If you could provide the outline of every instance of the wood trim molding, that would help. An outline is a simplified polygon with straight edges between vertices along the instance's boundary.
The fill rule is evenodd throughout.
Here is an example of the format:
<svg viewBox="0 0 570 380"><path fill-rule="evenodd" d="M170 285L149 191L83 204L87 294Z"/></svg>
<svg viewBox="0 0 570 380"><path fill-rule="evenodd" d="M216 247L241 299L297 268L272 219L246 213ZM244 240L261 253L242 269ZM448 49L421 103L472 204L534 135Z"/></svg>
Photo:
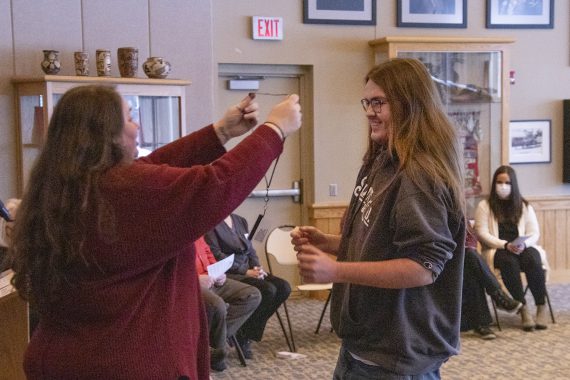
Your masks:
<svg viewBox="0 0 570 380"><path fill-rule="evenodd" d="M369 45L373 47L377 45L381 45L389 43L408 43L412 44L425 43L464 44L507 44L514 43L516 40L512 38L496 37L463 37L419 36L388 36L369 41Z"/></svg>
<svg viewBox="0 0 570 380"><path fill-rule="evenodd" d="M327 233L340 233L340 223L345 210L348 206L348 203L323 203L321 204L314 204L309 207L309 224L314 226Z"/></svg>
<svg viewBox="0 0 570 380"><path fill-rule="evenodd" d="M549 263L552 269L549 278L549 283L570 283L570 196L535 196L526 198L535 209L539 223L541 235L539 243L547 252ZM340 233L340 220L349 203L322 203L309 206L309 223L327 233Z"/></svg>

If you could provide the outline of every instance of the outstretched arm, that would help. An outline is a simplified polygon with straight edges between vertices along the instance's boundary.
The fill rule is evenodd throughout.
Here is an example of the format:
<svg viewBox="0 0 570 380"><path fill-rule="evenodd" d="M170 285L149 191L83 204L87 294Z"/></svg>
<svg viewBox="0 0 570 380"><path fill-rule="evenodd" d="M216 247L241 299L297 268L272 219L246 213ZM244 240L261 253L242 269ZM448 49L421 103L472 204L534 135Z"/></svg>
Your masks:
<svg viewBox="0 0 570 380"><path fill-rule="evenodd" d="M310 244L321 250L330 254L337 255L340 242L340 235L331 234L327 234L312 226L298 226L291 233L292 238L291 242L294 246L296 251L299 251L303 245Z"/></svg>
<svg viewBox="0 0 570 380"><path fill-rule="evenodd" d="M229 108L221 119L214 123L213 127L222 145L224 144L232 138L239 136L247 132L256 125L258 121L259 107L258 103L254 102L255 95L254 93L250 93L237 104Z"/></svg>
<svg viewBox="0 0 570 380"><path fill-rule="evenodd" d="M308 283L326 283L330 282L355 284L383 288L397 289L424 286L433 283L434 277L432 272L413 260L405 258L371 262L339 262L332 259L324 252L314 246L307 244L300 247L298 251L299 269L304 281Z"/></svg>

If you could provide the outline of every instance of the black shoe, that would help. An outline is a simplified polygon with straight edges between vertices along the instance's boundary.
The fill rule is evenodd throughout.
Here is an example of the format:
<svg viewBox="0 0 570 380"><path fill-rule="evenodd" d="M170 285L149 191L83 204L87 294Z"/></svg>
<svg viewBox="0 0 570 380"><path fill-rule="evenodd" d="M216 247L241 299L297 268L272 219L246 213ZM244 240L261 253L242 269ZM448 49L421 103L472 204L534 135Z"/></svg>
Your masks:
<svg viewBox="0 0 570 380"><path fill-rule="evenodd" d="M220 372L224 371L227 367L225 359L226 358L226 354L225 350L221 349L213 349L211 350L210 361L210 366L212 370Z"/></svg>
<svg viewBox="0 0 570 380"><path fill-rule="evenodd" d="M474 332L480 336L482 340L492 340L496 338L496 336L492 330L487 326L481 326L479 327L474 329Z"/></svg>
<svg viewBox="0 0 570 380"><path fill-rule="evenodd" d="M501 310L506 311L509 313L513 314L519 311L522 306L522 303L513 299L506 294L500 289L499 289L492 294L491 293L491 297L495 303L497 308Z"/></svg>
<svg viewBox="0 0 570 380"><path fill-rule="evenodd" d="M253 353L251 349L251 341L247 338L240 337L236 337L242 351L246 359L253 359Z"/></svg>

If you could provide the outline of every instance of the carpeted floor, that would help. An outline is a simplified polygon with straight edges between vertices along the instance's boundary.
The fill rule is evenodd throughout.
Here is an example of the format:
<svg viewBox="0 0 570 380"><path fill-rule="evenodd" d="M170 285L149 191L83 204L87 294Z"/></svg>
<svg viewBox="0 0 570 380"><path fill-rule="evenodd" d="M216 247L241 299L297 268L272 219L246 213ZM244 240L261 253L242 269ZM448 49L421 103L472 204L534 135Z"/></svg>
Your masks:
<svg viewBox="0 0 570 380"><path fill-rule="evenodd" d="M484 341L470 332L462 333L462 351L460 355L452 358L441 368L442 379L459 380L463 379L476 380L492 379L496 380L543 379L554 380L570 379L570 284L566 285L549 285L548 287L557 323L549 326L547 330L529 333L520 330L520 316L498 312L503 331L495 330L498 336L496 340ZM255 357L247 362L247 367L241 367L235 351L231 350L228 362L229 368L222 372L215 372L211 374L214 380L231 379L296 380L310 379L321 380L331 379L338 353L340 342L334 333L330 333L330 324L327 314L318 335L313 334L324 302L312 299L298 298L287 301L294 330L297 352L307 356L299 359L282 359L275 357L278 351L287 351L287 346L276 317L272 317L268 325L263 341L252 345ZM534 307L531 296L527 295L530 309L534 312Z"/></svg>

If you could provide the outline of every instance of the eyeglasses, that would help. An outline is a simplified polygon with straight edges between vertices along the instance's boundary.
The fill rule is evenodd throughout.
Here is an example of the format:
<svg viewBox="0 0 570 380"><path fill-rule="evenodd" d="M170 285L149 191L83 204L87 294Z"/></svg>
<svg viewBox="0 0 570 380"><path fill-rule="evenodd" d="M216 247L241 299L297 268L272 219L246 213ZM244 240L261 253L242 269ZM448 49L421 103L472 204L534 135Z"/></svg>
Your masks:
<svg viewBox="0 0 570 380"><path fill-rule="evenodd" d="M365 98L362 98L360 102L365 112L368 112L369 107L371 107L374 113L380 113L383 105L387 104L388 102L386 99L376 98L369 100Z"/></svg>

